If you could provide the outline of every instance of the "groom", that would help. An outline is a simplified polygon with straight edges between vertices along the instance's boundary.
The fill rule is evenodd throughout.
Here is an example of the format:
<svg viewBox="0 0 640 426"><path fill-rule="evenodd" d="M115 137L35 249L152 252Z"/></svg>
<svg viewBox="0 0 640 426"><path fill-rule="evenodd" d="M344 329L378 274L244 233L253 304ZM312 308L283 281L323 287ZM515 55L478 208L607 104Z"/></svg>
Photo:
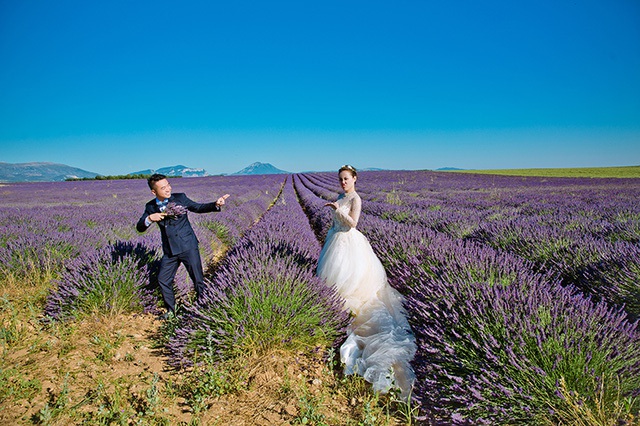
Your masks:
<svg viewBox="0 0 640 426"><path fill-rule="evenodd" d="M158 277L159 285L167 311L163 318L165 319L175 313L175 294L173 288L173 283L178 267L183 263L194 285L197 297L201 297L204 287L204 274L196 236L187 217L186 210L197 213L219 212L230 194L226 194L213 203L200 204L191 200L183 193L171 193L172 189L166 177L161 174L153 174L148 179L148 185L155 198L147 203L143 214L139 220L136 227L139 232L145 232L154 221L160 227L163 251ZM175 215L171 215L172 212L164 213L169 202L182 207L182 211L178 208Z"/></svg>

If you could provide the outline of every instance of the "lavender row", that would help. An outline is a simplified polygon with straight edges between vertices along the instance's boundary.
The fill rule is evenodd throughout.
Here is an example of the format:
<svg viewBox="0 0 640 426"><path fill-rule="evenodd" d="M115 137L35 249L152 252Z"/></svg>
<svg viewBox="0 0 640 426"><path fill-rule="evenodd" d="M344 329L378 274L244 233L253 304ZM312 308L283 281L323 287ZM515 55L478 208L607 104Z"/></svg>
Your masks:
<svg viewBox="0 0 640 426"><path fill-rule="evenodd" d="M207 288L197 304L186 308L179 317L180 323L168 345L171 355L170 363L177 366L190 365L196 362L215 362L249 352L259 352L274 348L295 348L331 344L346 324L346 315L342 310L342 304L333 290L325 286L315 275L310 265L316 265L320 247L297 200L290 181L284 188L280 198L258 223L246 232L227 254L211 278L206 281Z"/></svg>
<svg viewBox="0 0 640 426"><path fill-rule="evenodd" d="M0 208L0 274L23 278L37 271L61 272L66 260L97 249L109 246L119 241L133 241L147 245L150 249L157 250L160 246L160 238L154 228L142 236L138 235L134 226L151 194L144 180L110 181L96 181L10 184L3 186L3 204ZM207 258L212 254L221 237L226 238L224 242L230 244L264 212L277 196L283 181L282 177L214 177L181 179L174 183L176 190L187 192L194 200L207 201L226 192L233 194L224 212L212 218L200 215L193 218L194 228L202 244L203 253Z"/></svg>
<svg viewBox="0 0 640 426"><path fill-rule="evenodd" d="M366 213L385 219L418 225L448 234L457 239L471 240L513 253L532 261L540 272L559 273L562 285L575 285L585 294L617 306L623 306L633 319L640 314L640 182L636 179L554 179L493 177L426 172L364 172L359 182L359 191L367 202L364 207ZM337 195L330 185L329 174L304 175L317 196L328 199Z"/></svg>
<svg viewBox="0 0 640 426"><path fill-rule="evenodd" d="M436 424L554 423L571 421L564 413L571 411L571 400L565 395L578 395L573 402L594 408L601 396L611 407L619 394L628 399L640 395L640 336L636 323L629 322L623 313L593 302L559 283L554 272L539 272L535 264L516 255L472 240L454 239L451 235L409 222L401 223L368 213L366 201L359 227L368 237L387 268L390 283L407 296L406 305L417 340L418 350L414 365L418 377L415 392L429 422ZM334 196L328 187L318 188L320 180L296 175L296 189L311 222L320 230L325 226L324 199ZM637 399L633 403L625 414L638 413Z"/></svg>
<svg viewBox="0 0 640 426"><path fill-rule="evenodd" d="M154 227L144 234L138 234L134 228L144 205L151 195L144 179L118 181L97 181L7 185L4 190L8 203L1 208L0 219L6 226L0 228L0 260L2 275L24 280L34 278L36 273L47 273L53 279L53 288L45 306L45 317L49 319L71 318L92 310L111 312L120 309L132 311L152 311L159 298L156 294L151 304L147 291L157 283L155 271L161 255L159 230ZM173 184L194 199L204 201L226 192L233 194L222 212L209 215L192 215L194 229L201 243L201 251L206 262L223 247L230 245L263 214L278 195L284 180L281 176L261 177L218 177L182 179ZM179 297L184 298L191 289L185 269L181 269L175 283ZM41 193L47 193L44 200Z"/></svg>
<svg viewBox="0 0 640 426"><path fill-rule="evenodd" d="M563 390L579 396L581 403L595 410L599 397L612 404L619 394L629 399L640 395L640 334L635 323L628 322L625 313L591 301L567 286L561 286L552 274L538 274L531 263L519 257L468 241L454 240L440 233L378 219L370 219L366 230L376 251L385 259L391 284L403 291L407 298L406 306L418 343L418 350L414 365L418 378L416 393L433 422L447 424L456 421L475 424L516 423L573 423L558 413L570 411L570 404L562 395ZM636 413L639 408L637 402L629 410Z"/></svg>
<svg viewBox="0 0 640 426"><path fill-rule="evenodd" d="M458 237L464 237L469 235L455 233L455 227L447 227L447 223L466 219L466 227L472 230L482 223L508 221L524 217L540 217L552 227L569 230L576 230L613 241L639 242L640 236L640 179L546 179L493 177L485 175L465 175L429 172L362 172L358 187L361 197L373 205L377 203L393 208L391 213ZM336 191L335 176L325 173L305 175L320 197ZM464 179L468 180L467 189L459 188Z"/></svg>

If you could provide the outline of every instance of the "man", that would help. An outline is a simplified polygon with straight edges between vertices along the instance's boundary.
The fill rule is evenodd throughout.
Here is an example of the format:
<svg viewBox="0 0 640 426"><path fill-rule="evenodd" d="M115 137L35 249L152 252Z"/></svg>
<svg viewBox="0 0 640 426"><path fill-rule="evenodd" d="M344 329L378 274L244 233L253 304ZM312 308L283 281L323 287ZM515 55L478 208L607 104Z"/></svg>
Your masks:
<svg viewBox="0 0 640 426"><path fill-rule="evenodd" d="M161 174L154 174L148 178L148 185L155 198L147 203L143 214L139 220L136 227L139 232L145 232L154 221L160 227L163 251L158 277L159 285L167 311L163 318L167 318L175 313L175 294L173 288L173 283L178 267L183 263L194 284L197 297L200 297L204 289L204 274L196 236L190 224L186 210L197 213L219 212L230 194L226 194L213 203L202 204L194 202L183 193L171 193L172 189L166 177ZM169 202L181 207L176 208L178 214L169 216L165 211Z"/></svg>

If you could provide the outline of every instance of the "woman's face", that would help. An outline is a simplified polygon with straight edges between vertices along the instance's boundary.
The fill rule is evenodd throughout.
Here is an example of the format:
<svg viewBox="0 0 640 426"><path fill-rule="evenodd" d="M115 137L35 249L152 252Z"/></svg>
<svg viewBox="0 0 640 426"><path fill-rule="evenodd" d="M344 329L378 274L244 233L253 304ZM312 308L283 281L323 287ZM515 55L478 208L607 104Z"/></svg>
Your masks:
<svg viewBox="0 0 640 426"><path fill-rule="evenodd" d="M343 171L339 173L339 178L340 184L343 190L347 193L352 192L355 188L355 183L357 178L353 176L351 172L347 170L343 170Z"/></svg>

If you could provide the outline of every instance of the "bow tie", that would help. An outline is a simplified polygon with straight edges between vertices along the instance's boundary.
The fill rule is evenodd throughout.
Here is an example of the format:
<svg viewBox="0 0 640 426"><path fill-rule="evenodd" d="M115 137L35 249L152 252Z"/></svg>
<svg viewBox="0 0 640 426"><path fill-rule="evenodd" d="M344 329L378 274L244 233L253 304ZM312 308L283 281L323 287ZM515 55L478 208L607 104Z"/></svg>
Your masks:
<svg viewBox="0 0 640 426"><path fill-rule="evenodd" d="M156 203L162 212L165 208L166 208L168 203L168 199L163 200L165 201L161 201L157 200Z"/></svg>

